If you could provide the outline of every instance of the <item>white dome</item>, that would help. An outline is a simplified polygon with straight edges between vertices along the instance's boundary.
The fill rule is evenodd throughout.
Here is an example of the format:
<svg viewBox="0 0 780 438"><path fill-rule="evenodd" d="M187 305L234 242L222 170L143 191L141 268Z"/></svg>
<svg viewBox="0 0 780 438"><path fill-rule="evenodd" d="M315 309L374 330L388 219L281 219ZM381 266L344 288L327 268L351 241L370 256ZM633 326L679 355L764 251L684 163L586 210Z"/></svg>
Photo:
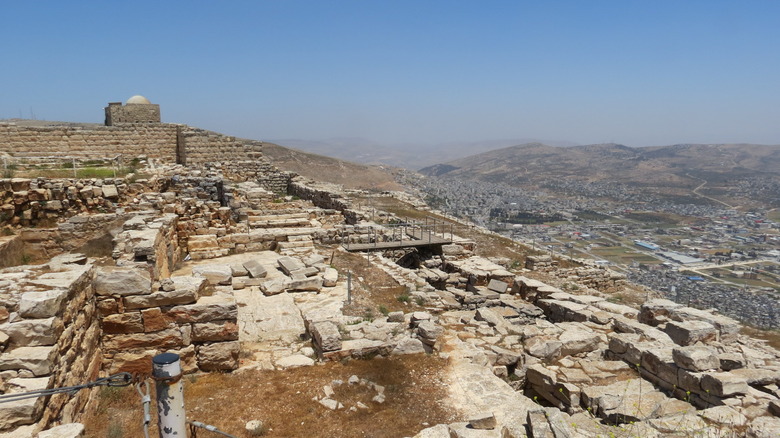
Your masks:
<svg viewBox="0 0 780 438"><path fill-rule="evenodd" d="M148 99L143 96L139 95L135 95L133 96L127 100L126 104L151 104L151 103Z"/></svg>

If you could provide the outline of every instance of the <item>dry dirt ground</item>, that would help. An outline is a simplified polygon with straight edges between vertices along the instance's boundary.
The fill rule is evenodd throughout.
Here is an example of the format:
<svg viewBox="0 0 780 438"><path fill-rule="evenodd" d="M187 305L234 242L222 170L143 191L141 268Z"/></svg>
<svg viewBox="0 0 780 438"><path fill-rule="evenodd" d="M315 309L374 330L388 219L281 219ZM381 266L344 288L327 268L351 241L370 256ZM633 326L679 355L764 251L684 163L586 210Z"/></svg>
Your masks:
<svg viewBox="0 0 780 438"><path fill-rule="evenodd" d="M259 436L247 433L244 426L248 421L258 419L264 422L266 429L262 436L275 437L391 437L412 436L429 425L453 421L451 409L446 405L447 389L443 376L447 366L445 360L428 355L411 356L335 362L280 371L264 371L252 370L191 376L183 378L187 418L216 426L223 431L239 437ZM102 389L84 420L88 437L130 438L142 436L140 395L131 387ZM323 388L334 380L342 380L344 384L334 388L335 398L346 408L332 411L320 405L313 397L323 397ZM377 392L364 385L350 385L347 381L352 374L385 387L386 401L381 404L371 401ZM369 407L351 413L348 407L355 406L359 401ZM201 429L197 434L202 437L219 436ZM154 437L158 431L153 423L149 434Z"/></svg>

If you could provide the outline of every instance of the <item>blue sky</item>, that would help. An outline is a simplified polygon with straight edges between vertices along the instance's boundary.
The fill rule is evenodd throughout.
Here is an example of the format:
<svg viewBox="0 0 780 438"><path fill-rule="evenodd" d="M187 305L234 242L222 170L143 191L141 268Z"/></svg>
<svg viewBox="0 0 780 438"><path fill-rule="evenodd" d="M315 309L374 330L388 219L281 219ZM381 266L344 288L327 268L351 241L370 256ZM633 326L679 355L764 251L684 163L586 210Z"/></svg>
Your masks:
<svg viewBox="0 0 780 438"><path fill-rule="evenodd" d="M780 144L780 1L661 0L519 1L311 1L257 1L1 2L0 35L3 47L0 95L0 118L28 117L51 120L101 122L104 104L140 94L161 105L163 121L182 123L256 139L362 137L385 143L431 143L527 137L588 143L616 142L634 146L686 143L742 142Z"/></svg>

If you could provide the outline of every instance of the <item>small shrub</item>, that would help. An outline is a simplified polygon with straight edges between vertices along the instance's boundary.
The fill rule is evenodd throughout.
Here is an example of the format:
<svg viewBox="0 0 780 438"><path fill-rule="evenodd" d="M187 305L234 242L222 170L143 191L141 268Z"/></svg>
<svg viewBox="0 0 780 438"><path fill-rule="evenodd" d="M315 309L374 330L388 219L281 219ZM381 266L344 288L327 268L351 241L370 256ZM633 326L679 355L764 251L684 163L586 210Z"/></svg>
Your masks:
<svg viewBox="0 0 780 438"><path fill-rule="evenodd" d="M123 438L124 436L124 432L123 428L120 424L112 422L109 425L107 433L107 438Z"/></svg>
<svg viewBox="0 0 780 438"><path fill-rule="evenodd" d="M389 311L386 306L382 305L380 305L379 308L379 312L384 316L388 316L389 312Z"/></svg>
<svg viewBox="0 0 780 438"><path fill-rule="evenodd" d="M398 302L407 303L407 305L410 301L410 296L407 294L403 294L401 295L400 295L396 298Z"/></svg>
<svg viewBox="0 0 780 438"><path fill-rule="evenodd" d="M419 306L424 306L425 302L424 298L419 296L415 297L415 303Z"/></svg>

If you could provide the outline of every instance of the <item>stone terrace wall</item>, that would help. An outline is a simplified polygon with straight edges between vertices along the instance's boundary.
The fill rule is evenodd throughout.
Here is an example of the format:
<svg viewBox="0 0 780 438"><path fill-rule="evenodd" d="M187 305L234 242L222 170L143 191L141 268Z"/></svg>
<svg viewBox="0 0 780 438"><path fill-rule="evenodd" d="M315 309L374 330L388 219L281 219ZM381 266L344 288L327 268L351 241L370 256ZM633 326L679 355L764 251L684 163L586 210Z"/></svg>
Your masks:
<svg viewBox="0 0 780 438"><path fill-rule="evenodd" d="M289 184L289 194L293 195L312 202L316 206L323 209L330 209L339 211L344 215L346 223L352 225L357 224L360 220L364 219L364 215L356 210L352 209L352 203L350 199L346 198L339 192L338 188L330 184L319 183L312 181L307 181L301 178L296 178Z"/></svg>
<svg viewBox="0 0 780 438"><path fill-rule="evenodd" d="M202 166L208 163L220 163L226 161L246 161L257 157L249 153L261 154L261 149L258 142L249 143L233 137L214 132L187 126L181 130L179 135L180 153L181 163L190 166Z"/></svg>
<svg viewBox="0 0 780 438"><path fill-rule="evenodd" d="M78 265L86 261L83 257L54 258L47 265L10 268L0 271L1 318L6 320L0 327L0 344L4 350L0 357L0 375L4 392L9 393L80 384L95 379L100 369L99 328L95 312L95 302L92 284L94 269L91 265ZM53 396L44 404L44 399L30 399L19 402L0 404L0 428L8 428L23 424L31 424L43 417L42 425L58 422L72 422L84 406L89 396L89 391L82 391L71 397L65 394Z"/></svg>
<svg viewBox="0 0 780 438"><path fill-rule="evenodd" d="M104 127L98 127L91 129L69 126L25 127L7 123L0 123L0 150L13 156L45 156L60 155L76 157L106 158L118 155L134 157L145 156L165 162L176 163L177 133L180 125L168 124L139 124Z"/></svg>

